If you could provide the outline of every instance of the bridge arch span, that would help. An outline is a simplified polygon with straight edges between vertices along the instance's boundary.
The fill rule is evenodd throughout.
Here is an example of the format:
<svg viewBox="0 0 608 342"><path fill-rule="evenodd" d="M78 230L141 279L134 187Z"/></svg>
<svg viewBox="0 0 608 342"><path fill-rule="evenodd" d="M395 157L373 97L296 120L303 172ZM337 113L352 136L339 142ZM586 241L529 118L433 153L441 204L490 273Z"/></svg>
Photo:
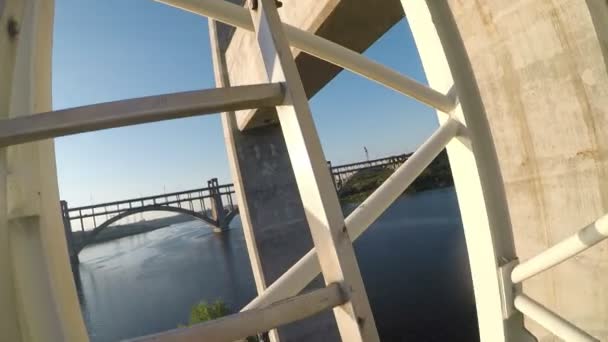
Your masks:
<svg viewBox="0 0 608 342"><path fill-rule="evenodd" d="M95 228L84 238L82 243L76 248L75 254L77 255L87 246L91 244L99 233L107 228L112 224L117 222L122 219L135 214L146 212L159 211L170 212L187 215L209 224L213 228L218 227L218 223L202 214L194 211L178 207L163 205L150 205L141 207L128 209L123 212L107 220Z"/></svg>

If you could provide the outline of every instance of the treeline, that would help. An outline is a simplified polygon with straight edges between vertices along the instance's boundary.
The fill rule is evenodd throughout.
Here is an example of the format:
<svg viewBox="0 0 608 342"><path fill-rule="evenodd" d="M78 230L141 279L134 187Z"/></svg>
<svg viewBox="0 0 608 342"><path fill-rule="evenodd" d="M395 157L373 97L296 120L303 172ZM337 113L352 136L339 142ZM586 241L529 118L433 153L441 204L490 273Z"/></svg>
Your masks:
<svg viewBox="0 0 608 342"><path fill-rule="evenodd" d="M339 192L339 197L343 203L350 203L361 202L366 198L386 180L393 172L393 170L380 167L378 168L365 170L361 171L352 177L343 187ZM440 153L422 173L408 188L404 193L415 193L428 190L446 187L453 186L453 181L449 161L445 150Z"/></svg>

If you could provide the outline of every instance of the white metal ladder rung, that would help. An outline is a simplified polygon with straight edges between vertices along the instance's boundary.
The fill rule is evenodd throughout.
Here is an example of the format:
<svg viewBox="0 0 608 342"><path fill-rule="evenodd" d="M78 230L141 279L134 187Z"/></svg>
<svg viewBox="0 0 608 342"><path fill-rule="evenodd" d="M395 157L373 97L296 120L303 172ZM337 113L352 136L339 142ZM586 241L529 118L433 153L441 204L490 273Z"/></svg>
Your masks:
<svg viewBox="0 0 608 342"><path fill-rule="evenodd" d="M127 340L131 342L156 341L164 341L169 339L173 341L233 341L258 334L293 322L307 318L342 304L347 300L340 284L334 283L322 288L274 303L266 307L247 311L234 314L188 327Z"/></svg>
<svg viewBox="0 0 608 342"><path fill-rule="evenodd" d="M0 121L0 147L67 135L123 126L216 113L222 111L236 110L274 106L283 102L284 96L283 85L274 83L210 89L152 96L97 104L42 113L14 118Z"/></svg>

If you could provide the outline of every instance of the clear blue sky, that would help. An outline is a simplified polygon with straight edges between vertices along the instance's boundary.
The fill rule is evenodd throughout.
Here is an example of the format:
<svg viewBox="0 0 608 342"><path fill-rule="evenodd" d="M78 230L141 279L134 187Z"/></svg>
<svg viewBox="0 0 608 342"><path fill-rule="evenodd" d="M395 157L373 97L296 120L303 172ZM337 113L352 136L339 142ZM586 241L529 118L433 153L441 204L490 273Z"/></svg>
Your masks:
<svg viewBox="0 0 608 342"><path fill-rule="evenodd" d="M57 109L136 97L214 87L207 23L207 19L147 0L56 0L53 58L53 108ZM72 206L123 199L135 196L190 189L205 185L208 178L217 177L222 182L231 182L219 115L213 115L134 126L63 137L56 140L56 154L61 197ZM311 100L311 106L326 158L337 164L365 159L363 146L367 146L371 158L412 151L438 126L434 113L423 105L352 73L344 71ZM402 20L370 48L365 55L422 82L426 82L408 25Z"/></svg>

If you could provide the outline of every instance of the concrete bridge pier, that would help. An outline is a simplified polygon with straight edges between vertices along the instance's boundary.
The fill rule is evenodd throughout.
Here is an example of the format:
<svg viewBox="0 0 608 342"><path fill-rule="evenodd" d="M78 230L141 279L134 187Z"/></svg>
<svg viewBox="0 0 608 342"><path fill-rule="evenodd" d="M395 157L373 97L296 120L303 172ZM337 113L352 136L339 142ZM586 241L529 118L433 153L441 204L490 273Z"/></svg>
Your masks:
<svg viewBox="0 0 608 342"><path fill-rule="evenodd" d="M213 178L208 181L208 187L212 196L211 197L211 218L217 222L217 226L213 227L213 232L219 233L227 229L229 224L230 220L227 220L227 216L224 207L219 187L219 183L217 178Z"/></svg>
<svg viewBox="0 0 608 342"><path fill-rule="evenodd" d="M153 211L161 211L184 215L188 215L205 223L205 230L208 226L215 232L219 233L228 229L229 224L239 211L231 197L234 192L231 184L219 185L217 178L209 180L206 188L132 199L86 206L70 208L67 201L60 201L61 217L63 221L64 231L66 238L68 255L72 265L79 263L79 254L85 246L95 242L98 234L123 219L132 215ZM71 222L75 220L80 222L81 233L78 237L74 235ZM125 233L114 233L113 239L133 234L125 231ZM227 196L228 208L224 207L222 196ZM92 229L85 229L85 220L92 224ZM104 221L98 222L95 217L105 217ZM201 208L196 208L196 204L200 202ZM210 203L210 208L205 207L205 203Z"/></svg>

